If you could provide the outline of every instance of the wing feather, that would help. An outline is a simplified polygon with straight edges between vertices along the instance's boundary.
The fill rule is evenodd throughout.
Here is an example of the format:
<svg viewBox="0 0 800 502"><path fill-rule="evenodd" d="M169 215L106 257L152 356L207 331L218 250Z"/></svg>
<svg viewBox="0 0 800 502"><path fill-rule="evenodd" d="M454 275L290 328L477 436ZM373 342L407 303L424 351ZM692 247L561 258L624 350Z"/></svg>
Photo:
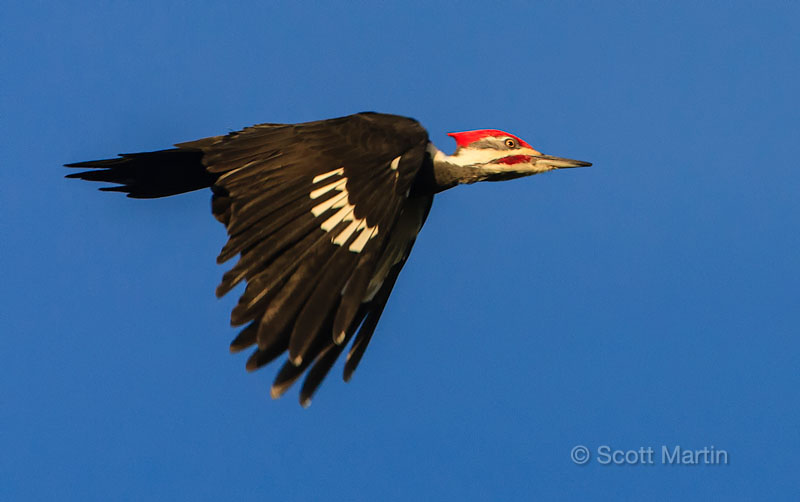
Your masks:
<svg viewBox="0 0 800 502"><path fill-rule="evenodd" d="M311 251L308 257L304 259L272 301L268 303L261 319L258 337L259 341L270 334L285 329L295 319L298 313L313 290L316 275L320 269L329 258L330 248L323 243L315 246Z"/></svg>
<svg viewBox="0 0 800 502"><path fill-rule="evenodd" d="M349 381L359 364L370 341L400 272L405 263L405 257L402 261L393 266L376 295L369 303L365 304L366 313L363 322L359 328L358 333L348 354L346 359L343 376L345 381Z"/></svg>
<svg viewBox="0 0 800 502"><path fill-rule="evenodd" d="M246 363L248 371L259 368L288 351L288 359L277 374L271 392L274 398L281 395L308 370L301 392L301 403L308 403L349 340L354 339L344 374L349 378L367 346L404 260L394 264L374 298L364 299L386 254L398 247L389 237L408 199L411 184L426 161L427 134L415 120L377 114L361 114L332 120L292 125L268 124L250 127L236 133L177 146L202 150L207 171L218 176L215 187L214 214L225 223L230 237L217 259L221 263L240 255L236 263L224 275L216 294L224 295L244 280L247 285L231 315L232 325L247 325L231 344L231 351L258 345Z"/></svg>
<svg viewBox="0 0 800 502"><path fill-rule="evenodd" d="M344 345L329 344L316 358L303 383L299 396L300 402L303 407L307 407L311 404L311 399L319 386L327 375L344 348Z"/></svg>

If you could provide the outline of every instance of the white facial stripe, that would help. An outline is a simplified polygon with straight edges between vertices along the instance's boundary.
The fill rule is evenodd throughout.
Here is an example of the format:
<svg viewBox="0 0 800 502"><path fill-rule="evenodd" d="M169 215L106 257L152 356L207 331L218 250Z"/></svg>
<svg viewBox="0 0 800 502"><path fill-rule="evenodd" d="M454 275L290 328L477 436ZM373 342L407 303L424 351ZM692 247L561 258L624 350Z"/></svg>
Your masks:
<svg viewBox="0 0 800 502"><path fill-rule="evenodd" d="M342 222L351 222L332 239L332 243L339 246L343 245L356 233L361 232L350 245L347 250L357 253L361 252L371 238L378 234L378 225L369 227L365 218L354 218L355 206L350 203L349 196L346 188L347 178L343 177L338 180L312 191L309 195L311 199L316 199L334 190L341 192L313 207L311 211L316 218L330 209L338 209L338 211L324 221L319 227L326 232L330 232ZM317 176L312 181L316 183L337 175L343 176L344 168L340 168ZM397 157L392 163L395 169L401 157Z"/></svg>
<svg viewBox="0 0 800 502"><path fill-rule="evenodd" d="M460 165L464 166L476 164L485 164L503 156L512 156L521 155L538 156L543 155L539 152L529 148L520 148L506 151L491 149L472 149L462 148L454 155L450 157L451 162L455 161ZM512 167L507 164L506 167Z"/></svg>

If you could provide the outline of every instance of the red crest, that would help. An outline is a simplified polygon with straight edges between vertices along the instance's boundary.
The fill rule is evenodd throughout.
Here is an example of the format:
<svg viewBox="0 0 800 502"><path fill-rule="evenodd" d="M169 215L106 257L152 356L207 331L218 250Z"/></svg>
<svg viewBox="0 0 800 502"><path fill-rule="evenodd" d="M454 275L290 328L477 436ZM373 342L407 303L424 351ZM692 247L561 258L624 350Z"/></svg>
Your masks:
<svg viewBox="0 0 800 502"><path fill-rule="evenodd" d="M450 133L447 134L456 141L457 147L466 147L475 142L488 137L509 137L515 139L521 147L532 148L528 143L513 135L500 130L488 129L478 130Z"/></svg>

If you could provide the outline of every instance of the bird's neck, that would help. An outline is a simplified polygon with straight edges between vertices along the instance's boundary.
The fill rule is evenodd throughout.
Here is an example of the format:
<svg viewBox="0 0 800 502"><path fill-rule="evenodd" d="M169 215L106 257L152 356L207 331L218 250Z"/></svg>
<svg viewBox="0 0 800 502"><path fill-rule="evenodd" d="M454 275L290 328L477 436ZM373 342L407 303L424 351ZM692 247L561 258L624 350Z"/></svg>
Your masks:
<svg viewBox="0 0 800 502"><path fill-rule="evenodd" d="M440 192L460 184L471 184L480 181L491 180L492 176L496 174L493 170L483 168L482 164L474 162L476 160L454 155L448 155L437 148L430 142L427 151L432 162L432 181L435 188L435 192Z"/></svg>

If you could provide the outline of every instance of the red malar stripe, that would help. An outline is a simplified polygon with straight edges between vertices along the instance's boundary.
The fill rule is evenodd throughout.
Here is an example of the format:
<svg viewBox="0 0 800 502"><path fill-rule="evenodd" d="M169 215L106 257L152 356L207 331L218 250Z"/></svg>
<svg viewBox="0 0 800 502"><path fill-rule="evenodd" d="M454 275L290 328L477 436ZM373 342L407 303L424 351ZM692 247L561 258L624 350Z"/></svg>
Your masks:
<svg viewBox="0 0 800 502"><path fill-rule="evenodd" d="M527 155L514 155L512 156L505 157L497 160L496 163L499 163L511 165L521 163L528 162L531 160L531 156Z"/></svg>

